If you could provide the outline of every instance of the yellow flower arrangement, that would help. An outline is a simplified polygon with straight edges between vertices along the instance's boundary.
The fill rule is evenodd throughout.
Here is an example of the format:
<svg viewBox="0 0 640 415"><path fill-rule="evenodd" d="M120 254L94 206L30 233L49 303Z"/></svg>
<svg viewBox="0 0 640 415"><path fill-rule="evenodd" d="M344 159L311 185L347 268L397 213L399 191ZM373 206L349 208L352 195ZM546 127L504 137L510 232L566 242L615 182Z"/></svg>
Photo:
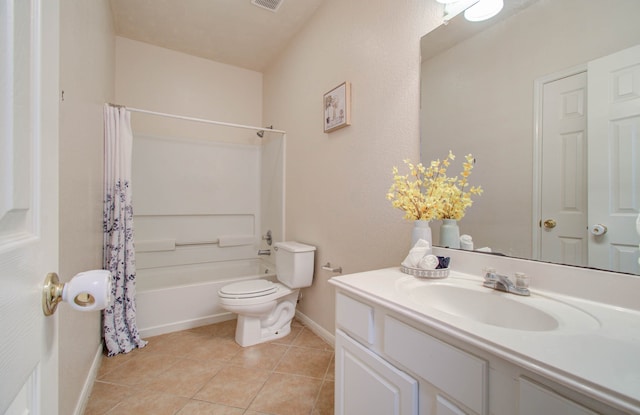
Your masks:
<svg viewBox="0 0 640 415"><path fill-rule="evenodd" d="M463 165L463 170L460 174L461 178L447 176L447 169L456 157L451 151L445 159L432 161L429 167L425 167L421 163L414 165L408 160L403 160L409 170L409 175L400 175L397 167L393 167L393 183L387 195L387 199L391 201L393 207L405 211L404 219L412 220L454 219L459 221L464 216L466 208L472 205L471 195L481 195L483 190L480 186L469 186L468 179L474 164L474 157L470 154L465 157L466 161Z"/></svg>

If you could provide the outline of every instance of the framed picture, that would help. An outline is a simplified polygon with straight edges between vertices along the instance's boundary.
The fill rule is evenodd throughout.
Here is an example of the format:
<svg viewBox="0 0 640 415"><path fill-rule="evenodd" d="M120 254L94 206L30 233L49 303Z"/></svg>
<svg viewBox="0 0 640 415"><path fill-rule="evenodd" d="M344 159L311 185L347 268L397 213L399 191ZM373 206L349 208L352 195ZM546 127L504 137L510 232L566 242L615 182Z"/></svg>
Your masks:
<svg viewBox="0 0 640 415"><path fill-rule="evenodd" d="M324 132L329 133L336 130L350 125L351 86L349 82L344 82L325 94L323 99L324 105Z"/></svg>

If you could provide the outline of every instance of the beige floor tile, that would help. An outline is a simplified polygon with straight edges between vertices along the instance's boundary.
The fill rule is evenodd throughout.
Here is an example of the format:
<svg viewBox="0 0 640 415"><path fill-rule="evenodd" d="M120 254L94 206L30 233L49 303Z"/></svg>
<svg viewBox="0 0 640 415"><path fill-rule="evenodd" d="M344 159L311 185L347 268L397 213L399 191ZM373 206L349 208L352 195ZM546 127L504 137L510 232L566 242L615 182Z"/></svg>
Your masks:
<svg viewBox="0 0 640 415"><path fill-rule="evenodd" d="M97 381L94 383L92 391L85 410L84 415L102 415L128 397L133 391L126 386L107 383Z"/></svg>
<svg viewBox="0 0 640 415"><path fill-rule="evenodd" d="M200 401L196 401L192 400L179 411L176 415L244 415L244 409L236 408Z"/></svg>
<svg viewBox="0 0 640 415"><path fill-rule="evenodd" d="M333 356L333 352L329 351L299 347L290 347L289 349L276 368L275 372L287 373L323 379L326 373Z"/></svg>
<svg viewBox="0 0 640 415"><path fill-rule="evenodd" d="M159 375L181 359L163 354L156 354L146 355L140 354L112 370L98 380L125 385L139 385L149 381L149 379Z"/></svg>
<svg viewBox="0 0 640 415"><path fill-rule="evenodd" d="M267 370L273 370L280 361L286 352L288 348L287 346L267 343L266 343L244 348L235 355L231 361L232 365L241 366L247 368L257 368Z"/></svg>
<svg viewBox="0 0 640 415"><path fill-rule="evenodd" d="M263 415L309 413L320 415L333 413L334 352L332 348L297 320L292 321L292 332L282 339L246 348L241 347L234 342L236 319L215 324L149 338L147 347L113 357L104 357L84 415L152 414L157 415L169 414L190 415L204 414L223 415Z"/></svg>
<svg viewBox="0 0 640 415"><path fill-rule="evenodd" d="M209 331L212 336L220 337L235 338L235 332L237 324L237 319L233 319L227 321L216 324L209 326L211 330Z"/></svg>
<svg viewBox="0 0 640 415"><path fill-rule="evenodd" d="M325 381L322 386L313 410L312 415L334 415L334 389L335 385L333 381Z"/></svg>
<svg viewBox="0 0 640 415"><path fill-rule="evenodd" d="M274 373L269 379L251 405L249 409L276 415L285 415L310 414L321 386L322 381L318 379L314 379L306 377L284 374Z"/></svg>
<svg viewBox="0 0 640 415"><path fill-rule="evenodd" d="M105 375L110 371L130 360L142 352L145 348L141 349L135 349L130 352L126 354L121 354L114 356L110 357L106 356L106 354L102 356L101 363L97 376L99 378Z"/></svg>
<svg viewBox="0 0 640 415"><path fill-rule="evenodd" d="M222 369L225 363L219 360L201 361L186 359L182 359L162 373L144 383L143 388L168 393L179 396L191 398L197 392Z"/></svg>
<svg viewBox="0 0 640 415"><path fill-rule="evenodd" d="M190 400L189 399L167 394L149 391L138 391L127 398L110 411L105 414L110 415L173 415L184 406Z"/></svg>
<svg viewBox="0 0 640 415"><path fill-rule="evenodd" d="M188 357L195 348L208 338L207 336L189 331L185 331L183 332L173 333L168 335L160 336L160 338L150 338L147 346L149 349L148 353L160 353L167 354L178 357Z"/></svg>
<svg viewBox="0 0 640 415"><path fill-rule="evenodd" d="M329 367L325 376L325 380L335 380L335 353L334 353L330 362Z"/></svg>
<svg viewBox="0 0 640 415"><path fill-rule="evenodd" d="M304 328L301 333L297 336L295 340L292 344L299 347L306 347L318 349L323 350L333 350L333 348L321 338L307 328Z"/></svg>
<svg viewBox="0 0 640 415"><path fill-rule="evenodd" d="M293 343L298 336L303 330L303 327L299 325L298 326L294 326L292 322L291 331L287 336L286 336L282 338L274 340L273 341L272 343L287 345L289 345Z"/></svg>
<svg viewBox="0 0 640 415"><path fill-rule="evenodd" d="M192 348L187 357L194 359L206 360L211 359L230 360L243 348L237 344L234 339L221 337L203 336L200 342Z"/></svg>
<svg viewBox="0 0 640 415"><path fill-rule="evenodd" d="M270 371L234 366L226 366L204 386L194 397L196 399L231 406L242 408L247 408L270 375Z"/></svg>

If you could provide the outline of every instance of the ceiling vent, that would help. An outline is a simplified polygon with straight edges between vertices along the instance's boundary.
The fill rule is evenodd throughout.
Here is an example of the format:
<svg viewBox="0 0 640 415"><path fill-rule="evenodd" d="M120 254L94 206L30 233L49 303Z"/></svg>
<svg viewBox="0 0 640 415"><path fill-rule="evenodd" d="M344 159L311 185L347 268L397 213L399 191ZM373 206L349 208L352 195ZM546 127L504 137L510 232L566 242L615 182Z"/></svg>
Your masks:
<svg viewBox="0 0 640 415"><path fill-rule="evenodd" d="M270 11L275 12L277 11L283 1L284 0L252 0L251 2L252 4Z"/></svg>

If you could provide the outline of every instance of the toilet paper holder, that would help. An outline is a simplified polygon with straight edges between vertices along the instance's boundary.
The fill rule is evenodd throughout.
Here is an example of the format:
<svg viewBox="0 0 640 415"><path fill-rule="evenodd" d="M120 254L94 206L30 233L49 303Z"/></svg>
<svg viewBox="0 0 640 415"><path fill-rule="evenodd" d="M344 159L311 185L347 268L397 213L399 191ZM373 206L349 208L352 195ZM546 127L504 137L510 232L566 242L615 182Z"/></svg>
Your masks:
<svg viewBox="0 0 640 415"><path fill-rule="evenodd" d="M112 280L110 271L104 270L93 270L80 273L76 275L67 283L61 283L56 273L48 273L43 284L42 301L42 308L45 316L49 316L55 313L58 304L63 301L67 302L72 308L81 311L91 311L103 309L110 305L112 300L111 289Z"/></svg>

